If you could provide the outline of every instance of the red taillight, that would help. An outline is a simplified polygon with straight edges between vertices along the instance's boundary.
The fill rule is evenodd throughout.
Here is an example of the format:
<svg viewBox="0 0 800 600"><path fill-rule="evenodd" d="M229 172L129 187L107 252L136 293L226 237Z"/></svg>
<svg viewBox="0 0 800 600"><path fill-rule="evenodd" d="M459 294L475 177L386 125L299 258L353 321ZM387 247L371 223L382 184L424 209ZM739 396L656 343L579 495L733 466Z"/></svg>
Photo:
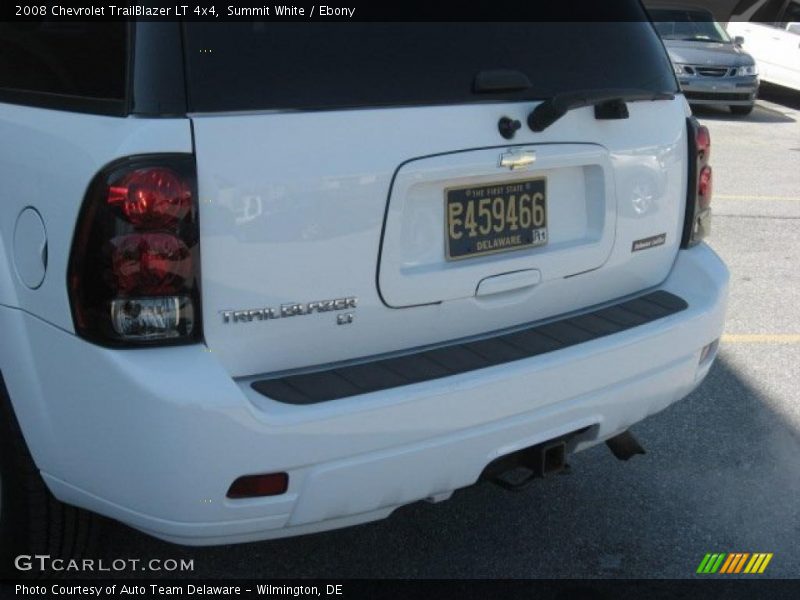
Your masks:
<svg viewBox="0 0 800 600"><path fill-rule="evenodd" d="M706 165L701 168L698 180L698 186L697 190L699 207L703 210L707 209L710 205L712 194L712 168L708 165Z"/></svg>
<svg viewBox="0 0 800 600"><path fill-rule="evenodd" d="M708 128L700 124L693 116L687 120L688 139L689 143L688 154L688 187L684 229L680 246L687 248L699 243L710 233L711 215L710 205L712 196L713 182L713 174L709 162L711 147L711 140Z"/></svg>
<svg viewBox="0 0 800 600"><path fill-rule="evenodd" d="M227 494L228 498L249 498L279 495L287 492L289 478L286 472L268 474L244 476L237 479L230 487Z"/></svg>
<svg viewBox="0 0 800 600"><path fill-rule="evenodd" d="M140 168L128 173L113 185L109 186L107 200L112 206L118 206L129 222L136 226L142 226L150 228L170 228L187 216L193 206L190 187L171 169L161 167Z"/></svg>
<svg viewBox="0 0 800 600"><path fill-rule="evenodd" d="M197 223L195 167L193 157L184 155L132 157L116 163L98 174L88 191L77 229L70 260L68 283L77 333L96 342L111 345L194 341L199 335L199 324L195 320L199 303L199 235Z"/></svg>
<svg viewBox="0 0 800 600"><path fill-rule="evenodd" d="M695 142L698 158L705 161L710 161L710 156L711 146L710 131L706 126L698 125L697 131L695 135Z"/></svg>
<svg viewBox="0 0 800 600"><path fill-rule="evenodd" d="M190 251L184 242L173 234L165 233L135 233L112 239L112 271L115 285L119 292L126 294L141 294L150 295L173 294L180 291L192 274L192 259Z"/></svg>

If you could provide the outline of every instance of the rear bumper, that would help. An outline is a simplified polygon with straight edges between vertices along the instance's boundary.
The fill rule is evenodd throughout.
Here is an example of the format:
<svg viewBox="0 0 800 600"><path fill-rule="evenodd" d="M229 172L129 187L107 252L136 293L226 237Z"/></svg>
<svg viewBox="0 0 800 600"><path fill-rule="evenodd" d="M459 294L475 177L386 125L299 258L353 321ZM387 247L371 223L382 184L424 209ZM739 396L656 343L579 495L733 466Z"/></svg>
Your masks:
<svg viewBox="0 0 800 600"><path fill-rule="evenodd" d="M708 78L680 78L681 89L690 104L701 105L747 106L755 103L759 86L759 79L755 76L740 76L742 77Z"/></svg>
<svg viewBox="0 0 800 600"><path fill-rule="evenodd" d="M15 407L36 460L49 487L59 499L107 515L165 540L194 545L251 541L319 531L385 517L399 506L424 498L444 499L454 490L474 483L485 466L497 457L588 426L573 449L578 451L608 438L692 392L706 374L712 361L698 365L701 349L722 335L728 277L724 264L705 244L680 253L671 274L660 288L686 299L688 309L651 323L543 355L449 377L308 406L294 406L276 402L254 391L247 381L233 381L204 347L196 346L118 352L93 346L19 311L0 309L0 321L9 332L18 329L32 345L2 359L9 387ZM243 474L288 471L291 481L287 494L265 499L231 500L224 497L231 482Z"/></svg>

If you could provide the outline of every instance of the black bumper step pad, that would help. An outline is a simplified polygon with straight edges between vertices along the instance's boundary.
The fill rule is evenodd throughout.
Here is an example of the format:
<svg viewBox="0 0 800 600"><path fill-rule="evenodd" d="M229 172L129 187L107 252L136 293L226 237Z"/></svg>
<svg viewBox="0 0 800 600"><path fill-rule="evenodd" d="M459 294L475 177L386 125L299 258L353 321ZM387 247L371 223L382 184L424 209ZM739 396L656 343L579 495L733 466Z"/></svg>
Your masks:
<svg viewBox="0 0 800 600"><path fill-rule="evenodd" d="M310 373L256 381L251 384L254 390L276 401L297 405L308 405L423 382L532 357L572 346L610 335L672 315L688 308L688 304L681 298L665 291L656 291L643 296L591 312L480 340L469 341L398 357L382 359L371 362Z"/></svg>

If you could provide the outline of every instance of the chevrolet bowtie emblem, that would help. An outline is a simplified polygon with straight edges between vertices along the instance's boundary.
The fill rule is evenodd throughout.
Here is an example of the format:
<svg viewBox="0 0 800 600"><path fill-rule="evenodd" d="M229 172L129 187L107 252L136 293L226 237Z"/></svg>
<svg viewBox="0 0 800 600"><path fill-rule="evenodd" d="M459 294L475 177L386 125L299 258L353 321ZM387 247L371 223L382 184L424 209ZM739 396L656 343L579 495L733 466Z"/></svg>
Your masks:
<svg viewBox="0 0 800 600"><path fill-rule="evenodd" d="M535 152L528 150L522 150L520 151L510 151L502 153L499 158L498 166L502 168L509 168L510 170L514 170L527 167L536 161Z"/></svg>

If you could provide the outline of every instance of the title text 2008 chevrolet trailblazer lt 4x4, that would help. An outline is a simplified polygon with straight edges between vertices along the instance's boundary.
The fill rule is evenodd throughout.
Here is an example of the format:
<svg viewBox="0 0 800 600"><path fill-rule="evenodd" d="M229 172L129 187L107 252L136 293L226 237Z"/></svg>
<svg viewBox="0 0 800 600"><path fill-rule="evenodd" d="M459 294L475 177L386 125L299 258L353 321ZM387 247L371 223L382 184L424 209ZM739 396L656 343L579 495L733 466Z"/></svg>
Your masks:
<svg viewBox="0 0 800 600"><path fill-rule="evenodd" d="M701 241L708 228L711 178L709 132L692 118L653 25L644 17L603 23L433 24L177 24L29 25L25 31L0 30L0 312L2 392L2 558L18 551L80 554L95 512L172 542L197 545L261 540L325 530L384 518L399 506L423 499L438 501L484 477L514 488L563 467L566 455L605 441L621 459L640 450L627 428L692 392L711 367L723 326L728 276L724 263ZM639 2L617 3L628 11L641 11Z"/></svg>

